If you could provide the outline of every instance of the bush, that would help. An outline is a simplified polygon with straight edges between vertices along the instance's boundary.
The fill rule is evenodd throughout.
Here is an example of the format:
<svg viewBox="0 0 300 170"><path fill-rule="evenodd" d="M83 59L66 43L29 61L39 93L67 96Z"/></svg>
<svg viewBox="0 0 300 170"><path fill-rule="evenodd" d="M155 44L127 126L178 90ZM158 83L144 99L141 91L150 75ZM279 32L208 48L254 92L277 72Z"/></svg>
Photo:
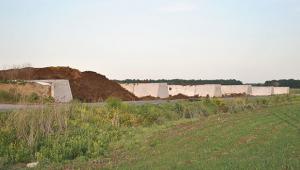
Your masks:
<svg viewBox="0 0 300 170"><path fill-rule="evenodd" d="M37 151L37 159L41 161L48 160L54 162L60 162L66 160L72 160L79 157L95 158L105 154L108 148L111 136L106 132L100 129L95 127L87 126L82 129L78 129L66 134L62 135L52 136L46 139L44 145L38 153Z"/></svg>
<svg viewBox="0 0 300 170"><path fill-rule="evenodd" d="M120 99L111 97L109 98L105 101L107 106L110 108L117 109L119 109L121 107L122 103L122 101Z"/></svg>
<svg viewBox="0 0 300 170"><path fill-rule="evenodd" d="M31 103L38 102L40 98L37 93L34 93L34 92L30 94L28 98L28 101Z"/></svg>

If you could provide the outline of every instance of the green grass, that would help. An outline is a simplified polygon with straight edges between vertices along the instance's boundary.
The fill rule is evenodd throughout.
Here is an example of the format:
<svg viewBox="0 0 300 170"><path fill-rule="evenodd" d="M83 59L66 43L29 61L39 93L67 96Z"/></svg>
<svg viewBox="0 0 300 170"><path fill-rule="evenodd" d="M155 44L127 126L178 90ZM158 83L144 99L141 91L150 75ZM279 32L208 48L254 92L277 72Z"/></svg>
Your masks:
<svg viewBox="0 0 300 170"><path fill-rule="evenodd" d="M77 103L61 107L51 106L38 110L26 110L9 113L0 113L0 167L5 169L23 167L25 163L36 161L40 162L38 169L84 169L88 167L96 169L102 168L111 169L299 169L299 145L300 97L294 96L275 96L262 98L207 99L191 102L187 101L157 105L128 105L114 99L109 100L104 106L92 107Z"/></svg>
<svg viewBox="0 0 300 170"><path fill-rule="evenodd" d="M239 114L227 114L212 116L205 120L181 125L171 128L164 132L152 136L150 141L145 140L142 148L138 147L134 148L127 154L126 159L122 158L117 163L107 166L116 169L300 169L300 136L299 132L300 124L300 103L290 105L280 106Z"/></svg>
<svg viewBox="0 0 300 170"><path fill-rule="evenodd" d="M0 83L11 84L24 84L27 83L23 80L2 80L1 78Z"/></svg>
<svg viewBox="0 0 300 170"><path fill-rule="evenodd" d="M53 103L54 101L55 100L51 97L40 96L36 93L34 93L34 92L29 95L22 95L15 90L17 89L11 89L8 91L0 90L0 103L5 103L16 104L20 103L24 104L43 103Z"/></svg>
<svg viewBox="0 0 300 170"><path fill-rule="evenodd" d="M300 94L300 89L290 89L290 94Z"/></svg>

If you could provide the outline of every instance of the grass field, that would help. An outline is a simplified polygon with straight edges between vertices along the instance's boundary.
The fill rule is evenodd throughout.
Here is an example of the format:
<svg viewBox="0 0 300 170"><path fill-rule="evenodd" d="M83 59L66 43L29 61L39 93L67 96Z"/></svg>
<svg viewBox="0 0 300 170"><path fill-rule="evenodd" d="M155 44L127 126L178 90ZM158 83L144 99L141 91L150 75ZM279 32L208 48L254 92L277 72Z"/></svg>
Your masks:
<svg viewBox="0 0 300 170"><path fill-rule="evenodd" d="M300 169L300 97L294 96L275 96L263 98L243 98L202 100L190 102L167 103L160 105L142 105L138 106L123 104L116 100L108 101L106 105L98 107L91 107L76 103L63 108L50 107L42 110L32 110L0 113L0 169L13 169L24 168L26 163L39 161L38 169L150 169Z"/></svg>
<svg viewBox="0 0 300 170"><path fill-rule="evenodd" d="M181 120L165 126L154 126L149 128L137 129L133 132L134 136L131 136L118 143L113 143L112 148L113 152L106 158L88 162L79 160L64 164L54 164L50 166L51 169L60 168L69 168L73 169L90 167L92 169L183 169L258 169L300 169L300 105L299 100L295 100L289 104L283 104L275 106L263 108L251 111L244 111L232 114L228 113L213 115L205 118L186 120Z"/></svg>
<svg viewBox="0 0 300 170"><path fill-rule="evenodd" d="M182 124L155 135L145 140L144 144L133 149L127 154L126 159L122 158L118 164L112 164L111 168L116 169L231 169L300 169L300 104L294 104L292 105L278 106L253 112L237 114L226 114L210 117L205 120Z"/></svg>

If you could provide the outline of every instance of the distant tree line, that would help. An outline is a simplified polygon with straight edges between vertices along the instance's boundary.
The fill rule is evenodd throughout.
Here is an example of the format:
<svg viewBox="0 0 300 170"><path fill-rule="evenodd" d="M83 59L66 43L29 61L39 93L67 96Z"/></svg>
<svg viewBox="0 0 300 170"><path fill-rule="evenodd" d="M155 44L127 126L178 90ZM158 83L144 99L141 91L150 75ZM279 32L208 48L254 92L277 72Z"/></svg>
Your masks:
<svg viewBox="0 0 300 170"><path fill-rule="evenodd" d="M286 86L284 87L296 88L300 88L300 80L290 79L282 79L280 80L275 80L267 81L263 84L266 86L271 86L282 87Z"/></svg>
<svg viewBox="0 0 300 170"><path fill-rule="evenodd" d="M223 80L225 79L207 80L203 80L199 79L199 80L192 79L188 80L180 79L160 79L156 80L148 79L143 80L135 79L128 79L124 80L114 80L120 83L167 83L171 85L193 85L210 84L214 84L231 85L239 85L243 84L241 81L233 79Z"/></svg>
<svg viewBox="0 0 300 170"><path fill-rule="evenodd" d="M213 84L232 85L241 85L243 84L242 81L233 79L223 79L209 80L205 80L197 79L199 80L192 79L188 80L182 79L160 79L156 80L148 79L143 80L137 79L126 79L124 80L115 80L116 82L121 83L167 83L171 85L194 85L209 84ZM264 83L251 84L251 85L258 86L266 86L285 87L296 88L300 88L300 80L290 79L282 79L280 80L273 80L267 81Z"/></svg>

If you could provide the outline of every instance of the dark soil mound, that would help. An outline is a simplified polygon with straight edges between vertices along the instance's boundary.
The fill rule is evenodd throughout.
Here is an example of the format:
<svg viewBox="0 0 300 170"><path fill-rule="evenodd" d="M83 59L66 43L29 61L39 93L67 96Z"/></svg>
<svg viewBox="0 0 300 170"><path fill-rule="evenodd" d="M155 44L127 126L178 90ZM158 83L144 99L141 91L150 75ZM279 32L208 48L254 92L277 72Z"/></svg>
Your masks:
<svg viewBox="0 0 300 170"><path fill-rule="evenodd" d="M84 72L80 72L79 70L66 67L47 67L43 68L24 68L20 69L0 70L0 80L13 80L17 79L22 80L35 80L41 79L39 80L48 79L69 79L72 92L74 98L82 101L91 102L103 101L109 97L114 97L118 98L122 100L137 100L137 97L132 94L123 88L117 83L106 78L106 77L95 72L88 71Z"/></svg>
<svg viewBox="0 0 300 170"><path fill-rule="evenodd" d="M145 101L154 100L158 100L161 98L150 96L143 96L145 97L141 97L138 99Z"/></svg>
<svg viewBox="0 0 300 170"><path fill-rule="evenodd" d="M222 97L244 97L248 95L244 93L240 93L238 94L234 94L226 95L222 95Z"/></svg>
<svg viewBox="0 0 300 170"><path fill-rule="evenodd" d="M170 96L169 98L170 100L181 99L186 99L193 98L182 94L177 94L179 95Z"/></svg>

